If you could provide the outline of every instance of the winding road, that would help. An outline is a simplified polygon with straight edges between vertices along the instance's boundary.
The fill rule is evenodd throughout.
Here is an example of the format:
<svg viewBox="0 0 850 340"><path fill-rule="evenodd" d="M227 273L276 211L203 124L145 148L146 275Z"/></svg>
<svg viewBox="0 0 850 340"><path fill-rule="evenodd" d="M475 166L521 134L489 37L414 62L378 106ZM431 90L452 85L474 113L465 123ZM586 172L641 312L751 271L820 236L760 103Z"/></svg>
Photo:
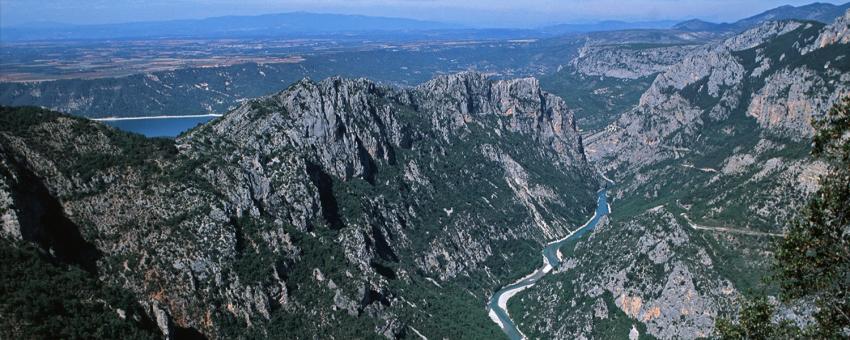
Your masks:
<svg viewBox="0 0 850 340"><path fill-rule="evenodd" d="M745 229L741 229L725 227L710 227L697 224L691 221L688 216L684 213L680 214L687 222L690 227L696 230L702 230L716 232L736 233L754 236L760 236L777 237L782 238L787 235L783 233L776 233L762 232L751 230Z"/></svg>
<svg viewBox="0 0 850 340"><path fill-rule="evenodd" d="M511 284L504 287L493 295L487 305L491 319L496 322L511 340L527 339L510 318L507 309L508 300L523 290L533 286L536 282L561 264L562 259L559 250L565 243L581 236L595 228L602 217L610 213L610 207L607 202L606 191L603 189L598 192L597 205L596 211L589 221L563 238L549 243L542 249L543 261L544 265L528 275Z"/></svg>

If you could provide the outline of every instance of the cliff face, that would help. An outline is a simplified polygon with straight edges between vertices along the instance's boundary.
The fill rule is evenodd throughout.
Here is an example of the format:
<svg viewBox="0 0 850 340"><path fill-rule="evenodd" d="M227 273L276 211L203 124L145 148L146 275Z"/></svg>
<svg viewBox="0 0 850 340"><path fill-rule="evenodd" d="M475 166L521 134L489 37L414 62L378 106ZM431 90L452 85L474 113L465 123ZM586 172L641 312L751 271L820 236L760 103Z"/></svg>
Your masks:
<svg viewBox="0 0 850 340"><path fill-rule="evenodd" d="M822 114L839 98L848 92L848 79L845 43L828 44L812 50L813 46L821 46L820 41L834 35L833 31L846 25L846 18L841 18L832 25L824 27L814 23L786 22L771 22L730 38L719 44L704 47L688 56L681 62L658 76L653 84L643 95L637 108L627 113L605 131L592 137L590 158L611 160L605 164L610 169L619 168L634 172L641 165L650 164L673 154L668 151L678 145L659 145L664 141L685 145L700 129L713 123L721 124L734 120L741 113L752 118L766 131L798 140L812 135L811 122L813 115Z"/></svg>
<svg viewBox="0 0 850 340"><path fill-rule="evenodd" d="M0 201L4 238L33 241L60 260L87 268L105 284L130 292L163 333L173 338L196 332L211 338L320 334L337 337L401 336L416 331L428 336L500 334L482 307L492 291L538 263L537 249L547 240L562 236L592 212L594 193L598 184L584 157L583 146L570 111L562 100L542 91L534 79L492 81L475 72L440 77L413 89L398 89L363 80L332 78L317 82L303 80L274 95L250 101L221 118L193 130L173 141L151 139L125 134L96 123L32 109L4 109L0 131L2 170ZM51 204L34 207L32 197ZM31 193L22 188L34 186L43 188Z"/></svg>
<svg viewBox="0 0 850 340"><path fill-rule="evenodd" d="M805 159L807 141L813 133L812 121L827 111L832 104L850 92L850 65L847 60L846 44L836 43L813 49L826 36L833 36L838 27L847 27L846 17L825 28L814 23L784 22L768 23L697 52L659 76L643 96L638 107L627 113L604 131L589 138L588 154L591 159L600 161L611 174L627 184L621 187L620 196L655 186L651 178L677 167L691 169L699 176L710 175L707 180L696 180L693 185L703 191L714 192L720 197L705 203L714 211L705 215L714 218L743 205L758 220L752 223L768 228L790 217L785 212L812 188L822 165ZM733 198L754 187L773 193L762 202L752 203ZM662 196L657 189L651 189L650 197ZM784 188L795 188L780 196ZM743 187L738 185L743 181L750 184Z"/></svg>
<svg viewBox="0 0 850 340"><path fill-rule="evenodd" d="M574 253L568 255L567 268L545 279L540 288L519 295L510 315L520 315L520 326L528 334L562 337L627 336L630 332L664 338L690 338L710 336L716 317L735 309L735 300L749 289L764 285L758 280L767 269L770 239L783 235L783 226L795 217L800 205L817 187L817 178L824 173L824 165L808 157L809 141L814 131L812 123L842 97L850 94L850 67L847 44L839 36L847 30L847 15L826 26L811 22L769 22L719 43L700 47L658 76L635 107L606 128L586 139L588 157L618 183L610 192L614 212L606 225L578 243ZM555 324L546 320L567 320Z"/></svg>
<svg viewBox="0 0 850 340"><path fill-rule="evenodd" d="M579 50L579 54L570 63L577 71L585 75L609 77L627 79L636 79L664 72L670 67L677 64L701 45L669 45L653 46L645 48L639 45L635 46L622 46L612 45L602 46L588 45Z"/></svg>

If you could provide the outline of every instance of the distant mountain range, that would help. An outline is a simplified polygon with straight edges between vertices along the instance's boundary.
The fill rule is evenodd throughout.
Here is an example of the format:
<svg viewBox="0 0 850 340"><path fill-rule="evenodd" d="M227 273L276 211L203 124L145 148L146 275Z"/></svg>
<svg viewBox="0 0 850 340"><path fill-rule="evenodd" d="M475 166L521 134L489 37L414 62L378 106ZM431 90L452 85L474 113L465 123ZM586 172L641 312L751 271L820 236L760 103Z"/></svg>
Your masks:
<svg viewBox="0 0 850 340"><path fill-rule="evenodd" d="M714 23L696 19L691 20L679 23L673 26L673 29L685 31L733 31L740 32L756 26L766 21L785 20L793 19L800 20L809 20L818 21L824 23L830 23L850 9L850 3L846 3L841 5L836 5L825 3L814 3L797 7L788 5L779 7L738 21L733 23Z"/></svg>
<svg viewBox="0 0 850 340"><path fill-rule="evenodd" d="M840 5L814 3L806 6L783 6L731 23L714 23L696 19L682 22L672 21L647 21L643 22L603 21L594 23L553 25L532 30L526 29L477 29L456 24L400 18L299 12L250 16L229 16L200 19L89 25L77 25L58 23L35 23L3 28L0 32L0 40L7 42L18 41L59 40L146 39L169 38L223 38L308 36L337 35L341 33L358 34L421 34L427 31L431 39L438 32L442 32L440 36L458 38L469 37L470 32L479 32L474 37L482 37L481 32L491 32L500 38L505 35L534 36L547 36L576 33L646 29L669 29L694 32L740 32L753 27L764 21L790 19L811 20L829 23L850 8L850 3ZM448 31L456 34L446 35Z"/></svg>
<svg viewBox="0 0 850 340"><path fill-rule="evenodd" d="M92 25L35 24L12 27L7 27L0 31L0 40L9 41L48 40L77 40L133 38L209 37L251 37L325 34L350 32L417 31L460 29L465 28L459 25L409 19L352 15L326 14L299 12L249 16L229 16L190 20L157 21L128 23Z"/></svg>
<svg viewBox="0 0 850 340"><path fill-rule="evenodd" d="M555 34L570 33L594 32L641 29L669 29L679 22L667 20L665 21L652 21L636 22L614 21L602 21L594 23L582 24L562 24L545 27L541 29L543 32Z"/></svg>

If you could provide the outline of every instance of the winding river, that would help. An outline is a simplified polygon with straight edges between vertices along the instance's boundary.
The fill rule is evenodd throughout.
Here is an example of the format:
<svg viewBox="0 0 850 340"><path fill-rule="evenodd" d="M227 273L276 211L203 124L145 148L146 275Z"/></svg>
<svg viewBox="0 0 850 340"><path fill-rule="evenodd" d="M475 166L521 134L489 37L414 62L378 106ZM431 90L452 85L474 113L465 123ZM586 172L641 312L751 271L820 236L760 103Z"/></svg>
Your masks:
<svg viewBox="0 0 850 340"><path fill-rule="evenodd" d="M523 290L533 286L536 282L550 272L555 267L561 264L560 247L571 240L578 238L595 228L602 217L610 213L610 207L607 202L605 189L598 191L596 211L589 221L563 238L549 243L542 249L543 261L544 265L530 274L496 292L491 298L488 304L489 315L500 327L511 340L518 340L526 338L510 318L507 309L507 303L510 298Z"/></svg>

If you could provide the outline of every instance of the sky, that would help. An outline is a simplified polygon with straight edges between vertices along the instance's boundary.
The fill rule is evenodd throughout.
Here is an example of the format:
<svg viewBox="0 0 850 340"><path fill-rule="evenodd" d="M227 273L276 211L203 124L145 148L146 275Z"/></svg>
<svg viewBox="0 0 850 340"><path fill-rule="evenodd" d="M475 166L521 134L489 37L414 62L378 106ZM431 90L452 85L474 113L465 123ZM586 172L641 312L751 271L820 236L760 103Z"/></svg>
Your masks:
<svg viewBox="0 0 850 340"><path fill-rule="evenodd" d="M282 0L0 0L0 26L11 26L35 22L55 22L77 24L92 24L199 18L229 15L249 15L301 11L398 17L454 23L474 27L537 27L562 23L586 23L604 20L643 21L699 19L717 22L730 22L782 5L802 5L815 1L781 0ZM822 2L841 3L848 1L818 0Z"/></svg>

